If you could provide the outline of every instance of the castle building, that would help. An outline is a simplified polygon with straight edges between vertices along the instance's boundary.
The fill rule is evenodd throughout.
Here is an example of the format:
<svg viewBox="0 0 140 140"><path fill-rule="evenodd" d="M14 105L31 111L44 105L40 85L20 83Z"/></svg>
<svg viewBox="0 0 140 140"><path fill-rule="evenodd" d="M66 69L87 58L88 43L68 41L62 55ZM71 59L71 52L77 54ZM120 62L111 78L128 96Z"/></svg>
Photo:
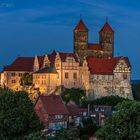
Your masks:
<svg viewBox="0 0 140 140"><path fill-rule="evenodd" d="M97 57L100 58L104 58L113 57L114 55L114 32L111 27L108 23L107 21L99 32L99 43L88 43L88 29L82 20L81 19L75 28L74 31L74 53L77 53L81 61L83 61L84 57L91 56Z"/></svg>
<svg viewBox="0 0 140 140"><path fill-rule="evenodd" d="M130 79L131 71L131 67L128 58L121 57L105 58L97 58L89 56L89 57L86 58L83 63L82 78L83 84L86 90L87 97L88 97L91 99L96 98L94 99L99 98L103 96L117 95L123 97L131 99L133 99L132 95L131 86L131 77Z"/></svg>
<svg viewBox="0 0 140 140"><path fill-rule="evenodd" d="M75 54L71 53L56 53L54 52L51 54L40 57L35 57L34 65L34 69L35 71L33 74L33 83L35 87L36 88L40 88L40 92L43 93L49 92L58 88L61 86L63 86L67 88L82 88L81 84L80 69L80 61L79 63L78 58ZM41 68L38 67L41 66Z"/></svg>
<svg viewBox="0 0 140 140"><path fill-rule="evenodd" d="M12 64L4 67L1 73L1 81L0 79L1 86L7 88L17 91L22 89L21 83L21 79L24 73L29 73L33 72L34 57L18 57Z"/></svg>
<svg viewBox="0 0 140 140"><path fill-rule="evenodd" d="M114 57L114 32L108 22L106 22L99 32L99 43L88 43L88 29L82 20L80 20L77 25L74 29L74 53L62 53L53 51L51 54L46 54L42 56L28 57L19 57L10 65L4 68L1 74L1 86L9 88L13 90L21 90L22 88L20 84L21 79L23 74L27 72L33 74L33 86L36 90L38 88L41 93L48 93L56 90L60 87L63 86L67 88L80 88L86 91L86 94L89 99L94 99L99 98L103 96L117 95L126 98L133 99L131 85L131 66L128 57Z"/></svg>

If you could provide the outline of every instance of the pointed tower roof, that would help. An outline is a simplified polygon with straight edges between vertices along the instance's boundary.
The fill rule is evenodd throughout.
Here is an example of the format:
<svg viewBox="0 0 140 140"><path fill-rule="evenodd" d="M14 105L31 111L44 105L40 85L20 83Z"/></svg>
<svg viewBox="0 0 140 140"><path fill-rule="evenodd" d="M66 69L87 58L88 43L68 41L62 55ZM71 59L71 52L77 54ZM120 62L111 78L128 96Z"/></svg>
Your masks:
<svg viewBox="0 0 140 140"><path fill-rule="evenodd" d="M74 30L81 30L88 31L88 29L84 23L82 19L81 18Z"/></svg>
<svg viewBox="0 0 140 140"><path fill-rule="evenodd" d="M102 28L99 32L99 33L103 31L107 31L114 32L113 30L107 21L106 22Z"/></svg>

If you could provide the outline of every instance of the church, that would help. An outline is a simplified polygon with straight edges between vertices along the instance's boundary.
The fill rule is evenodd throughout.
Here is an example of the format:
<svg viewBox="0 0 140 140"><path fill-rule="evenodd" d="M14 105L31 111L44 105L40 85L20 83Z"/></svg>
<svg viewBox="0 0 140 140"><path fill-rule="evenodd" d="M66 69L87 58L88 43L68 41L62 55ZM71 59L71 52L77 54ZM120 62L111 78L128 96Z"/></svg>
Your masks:
<svg viewBox="0 0 140 140"><path fill-rule="evenodd" d="M74 30L74 53L77 53L81 61L85 58L83 57L92 56L100 58L110 58L114 56L114 32L111 27L108 23L109 22L106 22L99 32L99 43L89 43L88 40L88 29L82 20L82 18L77 25Z"/></svg>
<svg viewBox="0 0 140 140"><path fill-rule="evenodd" d="M105 96L117 95L126 98L133 99L131 84L131 66L128 57L114 57L114 32L109 23L107 21L99 31L99 43L88 43L88 31L89 31L87 27L81 18L76 26L73 31L74 35L74 46L73 53L69 53L59 52L54 51L50 54L44 54L43 56L27 57L19 57L10 65L4 67L1 73L0 85L16 91L23 89L20 83L22 77L25 73L29 73L33 75L33 80L32 89L38 89L40 93L44 93L48 94L52 92L58 92L61 94L60 90L62 87L69 88L80 88L84 90L88 99L96 99Z"/></svg>

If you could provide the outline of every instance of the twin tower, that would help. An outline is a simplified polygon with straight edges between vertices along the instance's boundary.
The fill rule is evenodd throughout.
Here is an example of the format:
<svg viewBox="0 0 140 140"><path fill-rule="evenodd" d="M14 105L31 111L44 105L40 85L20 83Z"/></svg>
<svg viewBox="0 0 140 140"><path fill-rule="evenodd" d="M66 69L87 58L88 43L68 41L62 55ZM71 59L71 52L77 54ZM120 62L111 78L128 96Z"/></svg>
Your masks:
<svg viewBox="0 0 140 140"><path fill-rule="evenodd" d="M107 21L99 32L99 43L89 43L88 40L88 29L84 23L82 19L81 19L77 25L74 30L74 53L77 53L81 61L83 61L84 58L88 56L92 56L100 58L110 58L114 56L114 32L108 22Z"/></svg>

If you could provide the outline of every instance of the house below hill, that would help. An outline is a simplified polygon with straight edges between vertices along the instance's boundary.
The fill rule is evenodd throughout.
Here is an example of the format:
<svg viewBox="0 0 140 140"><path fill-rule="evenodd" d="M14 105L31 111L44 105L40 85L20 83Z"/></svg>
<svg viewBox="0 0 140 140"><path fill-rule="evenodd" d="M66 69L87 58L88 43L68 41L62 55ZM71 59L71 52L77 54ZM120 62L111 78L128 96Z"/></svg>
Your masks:
<svg viewBox="0 0 140 140"><path fill-rule="evenodd" d="M69 127L68 126L68 119L69 113L67 109L64 104L60 95L56 95L52 94L47 96L48 95L41 94L43 95L40 95L36 103L34 108L36 113L38 116L40 120L43 124L45 128L55 130L59 130L65 128Z"/></svg>

